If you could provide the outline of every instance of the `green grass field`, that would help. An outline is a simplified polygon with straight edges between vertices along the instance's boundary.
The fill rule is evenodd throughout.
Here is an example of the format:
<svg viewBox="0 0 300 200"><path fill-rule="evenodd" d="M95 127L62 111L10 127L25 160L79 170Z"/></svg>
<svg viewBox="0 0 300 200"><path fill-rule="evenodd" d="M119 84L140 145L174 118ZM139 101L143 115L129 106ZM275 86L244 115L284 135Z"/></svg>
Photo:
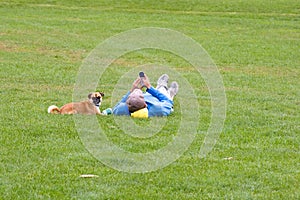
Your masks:
<svg viewBox="0 0 300 200"><path fill-rule="evenodd" d="M22 1L6 1L0 0L0 131L0 199L300 199L300 69L300 2L296 0L276 0L270 1L256 0L240 1L230 0L220 1L214 0L186 1L96 1ZM78 71L83 61L95 47L106 39L124 31L141 27L160 27L178 31L192 38L203 46L217 65L223 78L227 101L226 119L223 130L214 148L206 158L200 159L198 154L210 122L211 104L209 93L204 82L186 62L168 53L150 49L142 50L123 56L113 63L99 83L98 89L106 93L102 107L112 107L117 100L112 94L119 78L135 66L152 63L170 66L188 80L194 89L199 103L200 111L198 134L189 149L177 160L165 168L147 173L129 173L117 171L103 164L92 156L86 149L79 136L72 116L50 115L46 111L49 105L55 104L60 106L71 101ZM167 120L167 126L160 133L149 139L139 139L123 134L112 116L97 117L112 142L129 151L136 152L147 152L161 148L171 140L181 118L180 107L184 110L184 105L175 104L175 111ZM96 174L97 178L80 178L80 174ZM134 120L138 124L145 126L150 120ZM149 77L152 81L158 77Z"/></svg>

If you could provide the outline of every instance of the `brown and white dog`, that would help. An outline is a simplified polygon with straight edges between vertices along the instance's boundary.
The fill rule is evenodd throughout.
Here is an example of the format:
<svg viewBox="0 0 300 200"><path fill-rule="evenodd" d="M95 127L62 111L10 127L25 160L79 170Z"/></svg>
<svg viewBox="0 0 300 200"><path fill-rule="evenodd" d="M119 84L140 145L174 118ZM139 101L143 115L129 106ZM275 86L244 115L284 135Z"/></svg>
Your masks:
<svg viewBox="0 0 300 200"><path fill-rule="evenodd" d="M75 102L69 103L65 105L60 108L54 105L50 106L48 109L48 113L65 114L85 114L89 115L94 114L101 114L100 107L102 101L102 97L104 97L104 93L100 92L93 92L95 93L90 93L88 96L88 100L80 102Z"/></svg>

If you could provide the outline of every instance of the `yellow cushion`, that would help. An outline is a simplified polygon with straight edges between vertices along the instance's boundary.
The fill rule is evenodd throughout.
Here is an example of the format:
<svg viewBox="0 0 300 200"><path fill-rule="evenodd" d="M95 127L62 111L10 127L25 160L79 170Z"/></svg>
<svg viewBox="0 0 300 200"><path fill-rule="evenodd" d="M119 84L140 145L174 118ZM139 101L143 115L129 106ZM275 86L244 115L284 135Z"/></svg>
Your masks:
<svg viewBox="0 0 300 200"><path fill-rule="evenodd" d="M143 109L138 110L132 113L131 114L132 117L139 118L148 118L148 109L147 108L143 108Z"/></svg>

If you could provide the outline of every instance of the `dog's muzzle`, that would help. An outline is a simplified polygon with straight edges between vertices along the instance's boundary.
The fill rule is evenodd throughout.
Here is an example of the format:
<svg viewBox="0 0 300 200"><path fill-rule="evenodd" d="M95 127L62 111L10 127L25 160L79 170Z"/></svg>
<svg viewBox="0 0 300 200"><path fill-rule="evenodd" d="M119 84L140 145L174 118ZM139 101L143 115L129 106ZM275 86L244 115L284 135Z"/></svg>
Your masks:
<svg viewBox="0 0 300 200"><path fill-rule="evenodd" d="M92 100L95 105L95 106L99 107L99 106L101 102L101 97L99 96L97 97L92 97Z"/></svg>

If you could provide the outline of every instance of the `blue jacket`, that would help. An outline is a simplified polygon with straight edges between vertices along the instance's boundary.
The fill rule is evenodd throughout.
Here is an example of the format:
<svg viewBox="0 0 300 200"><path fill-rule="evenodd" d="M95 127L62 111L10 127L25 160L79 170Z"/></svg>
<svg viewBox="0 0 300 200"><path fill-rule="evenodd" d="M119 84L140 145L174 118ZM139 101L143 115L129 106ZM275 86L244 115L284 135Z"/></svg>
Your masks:
<svg viewBox="0 0 300 200"><path fill-rule="evenodd" d="M150 117L157 116L168 116L173 110L173 101L167 97L159 91L151 86L144 94L144 98L147 105L148 112L148 116ZM126 101L130 93L129 91L126 95L124 95L120 102L116 104L114 108L113 109L113 114L116 115L130 115Z"/></svg>

